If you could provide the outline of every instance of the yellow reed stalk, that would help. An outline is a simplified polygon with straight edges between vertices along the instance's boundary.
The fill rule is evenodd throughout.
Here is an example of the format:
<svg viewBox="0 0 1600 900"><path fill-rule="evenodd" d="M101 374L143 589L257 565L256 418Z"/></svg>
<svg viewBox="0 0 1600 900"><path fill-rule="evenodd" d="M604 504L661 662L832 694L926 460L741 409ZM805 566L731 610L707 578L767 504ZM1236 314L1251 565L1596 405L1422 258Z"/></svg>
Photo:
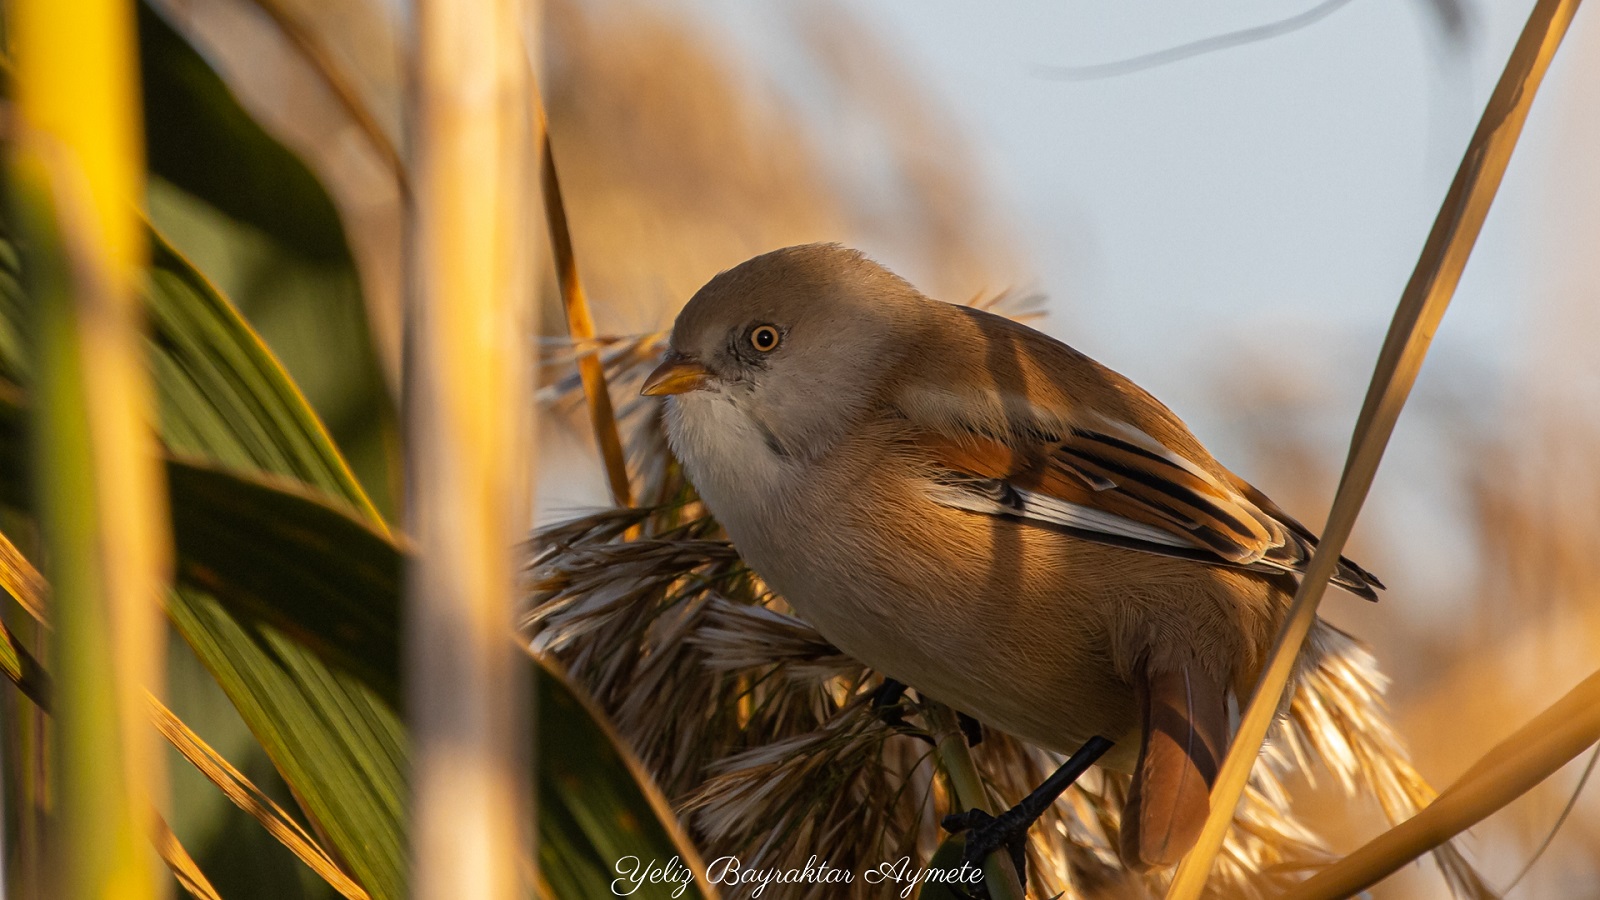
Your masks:
<svg viewBox="0 0 1600 900"><path fill-rule="evenodd" d="M1583 681L1548 710L1500 743L1425 809L1286 893L1283 900L1333 900L1357 894L1510 803L1600 740L1600 671Z"/></svg>
<svg viewBox="0 0 1600 900"><path fill-rule="evenodd" d="M179 840L165 819L158 813L152 813L152 839L157 851L180 886L188 893L199 900L223 900Z"/></svg>
<svg viewBox="0 0 1600 900"><path fill-rule="evenodd" d="M158 732L190 763L240 809L255 819L273 836L339 894L349 900L370 900L369 894L347 874L303 827L245 776L205 742L156 697L148 696L149 715ZM182 879L189 874L178 867L183 861L163 852L169 866Z"/></svg>
<svg viewBox="0 0 1600 900"><path fill-rule="evenodd" d="M977 771L955 712L945 705L926 700L921 707L937 746L936 756L959 803L966 809L979 809L994 815L996 810ZM990 854L984 863L986 885L992 900L1025 900L1025 891L1008 852L1002 848Z"/></svg>
<svg viewBox="0 0 1600 900"><path fill-rule="evenodd" d="M1210 814L1197 845L1182 861L1167 894L1168 900L1198 900L1227 831L1305 637L1315 620L1317 606L1353 526L1394 426L1417 375L1432 338L1454 292L1508 164L1540 82L1576 11L1578 0L1540 0L1530 16L1472 138L1394 316L1358 421L1343 475L1319 545L1307 569L1257 689L1244 716L1212 792Z"/></svg>
<svg viewBox="0 0 1600 900"><path fill-rule="evenodd" d="M595 328L589 305L579 275L566 212L549 137L548 124L541 97L534 91L535 119L540 158L542 196L570 339L581 348L594 344ZM576 360L593 430L606 472L614 505L625 508L632 506L631 489L614 409L599 354L596 349L581 349Z"/></svg>
<svg viewBox="0 0 1600 900"><path fill-rule="evenodd" d="M406 362L408 525L418 550L407 584L407 690L413 737L412 896L421 900L467 897L500 900L520 896L519 855L529 844L524 762L524 669L512 640L516 549L529 523L531 454L533 337L530 298L535 248L528 246L532 182L525 10L520 0L423 0L416 4L410 125L412 157L411 279Z"/></svg>
<svg viewBox="0 0 1600 900"><path fill-rule="evenodd" d="M136 900L166 895L157 857L146 839L149 809L165 799L164 758L143 716L144 691L160 692L165 633L160 610L170 568L170 542L151 398L141 340L137 292L146 248L137 214L144 190L132 0L15 0L9 8L18 124L12 163L13 193L31 257L29 278L39 362L34 392L35 441L37 490L54 604L52 671L56 679L55 766L58 806L51 836L52 897Z"/></svg>

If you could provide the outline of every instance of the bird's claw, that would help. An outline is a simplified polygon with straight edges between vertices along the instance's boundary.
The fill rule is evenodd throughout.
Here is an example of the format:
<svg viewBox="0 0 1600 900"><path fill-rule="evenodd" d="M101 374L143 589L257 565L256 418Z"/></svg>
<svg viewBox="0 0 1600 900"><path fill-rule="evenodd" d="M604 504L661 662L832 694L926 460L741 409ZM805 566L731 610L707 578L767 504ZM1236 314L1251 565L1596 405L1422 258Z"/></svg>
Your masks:
<svg viewBox="0 0 1600 900"><path fill-rule="evenodd" d="M1008 850L1021 882L1026 885L1026 837L1029 829L1070 785L1113 746L1113 741L1094 735L1038 787L1016 805L996 816L977 808L946 816L942 822L943 827L951 833L968 832L965 843L964 862L981 867L989 854L1002 847Z"/></svg>

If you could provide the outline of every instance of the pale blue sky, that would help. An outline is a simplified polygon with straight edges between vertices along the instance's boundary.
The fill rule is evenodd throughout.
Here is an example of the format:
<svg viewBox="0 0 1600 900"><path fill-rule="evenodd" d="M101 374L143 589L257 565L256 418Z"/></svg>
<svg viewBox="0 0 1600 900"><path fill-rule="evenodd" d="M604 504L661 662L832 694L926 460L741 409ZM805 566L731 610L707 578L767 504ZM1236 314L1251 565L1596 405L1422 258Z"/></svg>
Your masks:
<svg viewBox="0 0 1600 900"><path fill-rule="evenodd" d="M976 4L959 0L874 0L847 4L947 107L976 150L1000 209L1018 217L1032 276L1061 312L1053 329L1103 357L1135 361L1147 356L1176 363L1164 395L1195 392L1184 358L1245 329L1313 329L1362 351L1386 323L1486 98L1523 22L1524 3L1473 4L1468 43L1455 52L1444 44L1424 1L1355 1L1309 28L1272 40L1110 80L1070 83L1039 77L1037 64L1104 62L1271 20L1311 7L1312 3L1049 2ZM1468 352L1487 354L1522 322L1511 301L1525 220L1512 227L1496 215L1466 281L1450 329ZM783 85L792 6L721 0L677 0L738 39L757 64ZM1524 152L1515 163L1506 192L1534 185ZM1165 365L1150 365L1145 378L1168 379ZM1530 145L1546 122L1536 112L1529 130ZM1563 57L1552 80L1552 94L1560 86ZM783 86L803 95L804 83Z"/></svg>
<svg viewBox="0 0 1600 900"><path fill-rule="evenodd" d="M1433 20L1429 0L1354 0L1305 30L1112 80L1068 82L1040 77L1039 65L1103 63L1282 18L1315 6L1314 2L1039 1L977 4L962 0L864 0L844 5L947 110L972 147L998 210L1025 241L1017 280L1051 298L1045 329L1128 374L1178 410L1222 458L1249 470L1230 423L1248 413L1222 389L1237 356L1264 361L1256 378L1308 380L1317 386L1311 425L1336 461L1342 455L1386 325L1473 129L1532 3L1471 2L1465 42L1451 45ZM1578 243L1550 240L1575 228L1600 244L1600 184L1587 161L1600 158L1599 97L1576 73L1600 69L1600 29L1581 13L1553 67L1418 388L1418 409L1408 411L1374 492L1366 538L1386 543L1392 530L1432 535L1405 548L1409 565L1435 586L1472 575L1463 535L1451 533L1464 512L1448 494L1450 437L1420 423L1429 403L1465 402L1485 421L1520 407L1552 359L1550 297L1594 298L1596 266ZM747 60L812 113L827 116L829 98L814 96L792 29L799 3L749 3L742 0L658 0L730 38ZM1600 412L1600 392L1578 394L1584 412ZM917 282L916 262L882 258Z"/></svg>
<svg viewBox="0 0 1600 900"><path fill-rule="evenodd" d="M1258 322L1272 330L1319 318L1323 327L1369 329L1394 302L1473 121L1457 86L1441 87L1441 75L1470 70L1439 51L1411 3L1355 3L1309 29L1270 41L1107 81L1068 83L1039 78L1029 63L1112 60L1282 15L1283 4L1034 4L1040 12L1025 18L939 16L940 5L900 3L863 6L906 42L959 109L978 123L996 180L1027 220L1037 267L1051 295L1075 303L1077 329L1121 358L1151 355L1180 362L1202 344ZM1079 253L1062 252L1072 242L1087 245ZM1171 390L1188 390L1178 377Z"/></svg>

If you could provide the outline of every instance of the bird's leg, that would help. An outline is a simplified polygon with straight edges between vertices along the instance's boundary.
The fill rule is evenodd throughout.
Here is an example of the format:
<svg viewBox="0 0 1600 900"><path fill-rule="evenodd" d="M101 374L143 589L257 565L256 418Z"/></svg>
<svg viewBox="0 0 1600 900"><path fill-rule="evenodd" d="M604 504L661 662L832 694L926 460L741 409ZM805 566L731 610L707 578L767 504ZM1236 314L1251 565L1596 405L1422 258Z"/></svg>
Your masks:
<svg viewBox="0 0 1600 900"><path fill-rule="evenodd" d="M908 688L904 683L891 678L887 678L871 693L871 702L880 719L893 730L919 738L933 744L933 739L926 732L915 728L905 721L905 710L899 703ZM975 746L983 740L982 724L965 713L957 712L958 721L969 746Z"/></svg>
<svg viewBox="0 0 1600 900"><path fill-rule="evenodd" d="M933 740L926 732L911 725L905 721L905 711L900 702L908 688L905 684L895 679L885 678L881 685L873 691L870 701L874 710L885 725L895 732L908 735L933 744Z"/></svg>
<svg viewBox="0 0 1600 900"><path fill-rule="evenodd" d="M880 719L893 730L902 731L907 725L904 718L905 712L900 703L908 687L902 682L888 677L871 693L871 704Z"/></svg>
<svg viewBox="0 0 1600 900"><path fill-rule="evenodd" d="M968 746L975 746L983 741L984 737L983 724L976 719L964 713L957 711L958 724L966 739Z"/></svg>
<svg viewBox="0 0 1600 900"><path fill-rule="evenodd" d="M981 867L985 857L1002 846L1008 849L1022 881L1026 883L1026 835L1028 830L1068 787L1113 746L1113 742L1100 736L1091 738L1037 788L1010 809L995 817L977 808L944 817L942 824L946 830L955 833L967 830L964 861Z"/></svg>

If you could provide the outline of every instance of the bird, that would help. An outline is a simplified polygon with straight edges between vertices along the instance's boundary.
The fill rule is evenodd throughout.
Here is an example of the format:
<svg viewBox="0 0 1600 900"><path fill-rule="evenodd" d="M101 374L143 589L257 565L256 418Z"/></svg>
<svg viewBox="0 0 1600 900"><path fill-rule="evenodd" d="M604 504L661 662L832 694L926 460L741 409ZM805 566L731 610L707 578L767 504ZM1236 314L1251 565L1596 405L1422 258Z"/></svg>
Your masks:
<svg viewBox="0 0 1600 900"><path fill-rule="evenodd" d="M1127 378L1038 330L981 309L935 300L856 249L822 242L772 250L719 273L695 293L675 319L665 357L640 390L660 398L669 445L700 497L749 566L830 642L880 673L1005 733L1068 755L1073 776L1090 762L1131 776L1118 849L1125 865L1141 873L1174 865L1195 842L1209 810L1209 792L1229 743L1229 701L1250 696L1318 537L1258 489L1219 463L1171 410ZM1372 574L1342 557L1332 583L1370 601L1384 585ZM981 852L1018 841L1016 816L982 835Z"/></svg>

